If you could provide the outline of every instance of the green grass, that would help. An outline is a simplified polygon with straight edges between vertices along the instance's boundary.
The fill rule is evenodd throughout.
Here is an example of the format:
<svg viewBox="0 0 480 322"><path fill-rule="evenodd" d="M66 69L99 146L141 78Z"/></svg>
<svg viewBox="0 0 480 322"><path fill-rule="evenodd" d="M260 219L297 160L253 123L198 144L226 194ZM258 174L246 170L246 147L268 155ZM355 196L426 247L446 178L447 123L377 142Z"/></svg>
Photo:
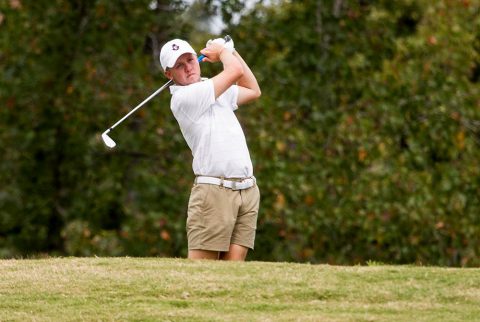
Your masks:
<svg viewBox="0 0 480 322"><path fill-rule="evenodd" d="M372 266L353 266L349 267L284 263L248 262L243 263L204 261L191 261L183 259L135 258L51 258L31 260L0 260L0 321L117 321L121 320L144 321L424 321L480 321L480 269L463 269L405 266L389 266L376 263Z"/></svg>

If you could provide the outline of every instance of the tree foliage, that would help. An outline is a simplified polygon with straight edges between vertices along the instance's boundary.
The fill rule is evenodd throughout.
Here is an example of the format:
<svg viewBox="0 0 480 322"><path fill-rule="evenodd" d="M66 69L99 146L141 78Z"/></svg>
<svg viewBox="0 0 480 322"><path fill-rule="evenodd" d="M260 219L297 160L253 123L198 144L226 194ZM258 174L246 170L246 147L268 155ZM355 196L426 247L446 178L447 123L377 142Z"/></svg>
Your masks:
<svg viewBox="0 0 480 322"><path fill-rule="evenodd" d="M170 96L165 92L111 133L118 146L108 151L99 137L104 130L165 82L158 65L159 44L176 36L190 39L198 50L212 34L198 28L214 13L222 14L227 24L225 32L233 36L236 47L253 69L261 85L263 96L257 103L241 108L237 113L244 127L262 194L262 200L254 259L353 264L371 260L398 263L420 263L459 266L479 266L480 206L479 196L480 92L480 3L476 1L429 0L373 1L322 0L260 2L248 11L244 1L200 1L188 11L183 1L43 1L27 2L12 0L0 4L0 150L0 256L5 257L43 253L83 255L184 256L186 247L185 227L186 205L192 180L191 156L168 106ZM206 76L217 67L205 66Z"/></svg>
<svg viewBox="0 0 480 322"><path fill-rule="evenodd" d="M478 127L480 99L478 81L479 59L479 2L461 1L303 1L285 2L279 7L259 7L238 26L231 26L240 51L249 53L247 58L261 79L264 96L261 103L247 117L257 166L257 172L264 196L259 236L260 247L269 249L264 255L273 260L325 261L333 263L360 263L372 258L381 261L401 263L419 262L446 265L478 265L479 241L478 160Z"/></svg>
<svg viewBox="0 0 480 322"><path fill-rule="evenodd" d="M183 212L183 200L174 178L186 178L187 168L175 161L183 156L175 152L184 147L168 111L166 98L153 102L111 135L120 143L118 149L109 152L103 145L99 134L139 102L160 83L165 81L158 69L158 46L168 38L181 35L186 37L193 28L182 19L183 3L172 1L115 1L87 1L43 1L29 2L11 1L2 7L2 62L1 95L3 108L1 116L3 160L2 165L1 221L0 242L3 256L41 252L56 252L80 255L93 253L104 254L170 254L174 234L166 233L153 240L141 240L160 222L175 226L180 220L174 218ZM146 246L127 248L130 243ZM162 178L167 172L172 174L166 179Z"/></svg>

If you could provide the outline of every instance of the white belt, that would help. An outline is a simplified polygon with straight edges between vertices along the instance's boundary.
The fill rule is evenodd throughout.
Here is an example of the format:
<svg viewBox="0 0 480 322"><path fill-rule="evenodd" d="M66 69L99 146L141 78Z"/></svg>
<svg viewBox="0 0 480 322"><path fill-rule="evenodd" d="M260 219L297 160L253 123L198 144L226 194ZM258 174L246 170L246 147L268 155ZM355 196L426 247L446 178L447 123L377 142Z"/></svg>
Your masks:
<svg viewBox="0 0 480 322"><path fill-rule="evenodd" d="M202 176L197 176L194 183L203 184L210 184L222 186L234 190L242 190L247 189L255 185L256 181L254 176L238 181L229 180L216 177Z"/></svg>

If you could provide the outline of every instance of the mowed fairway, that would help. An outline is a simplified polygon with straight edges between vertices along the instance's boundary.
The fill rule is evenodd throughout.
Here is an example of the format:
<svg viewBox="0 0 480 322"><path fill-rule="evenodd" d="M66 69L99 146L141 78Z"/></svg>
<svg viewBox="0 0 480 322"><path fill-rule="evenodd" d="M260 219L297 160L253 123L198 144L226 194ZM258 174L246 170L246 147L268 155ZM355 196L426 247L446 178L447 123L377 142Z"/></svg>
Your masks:
<svg viewBox="0 0 480 322"><path fill-rule="evenodd" d="M94 320L111 321L126 320L151 321L480 321L480 269L468 269L404 266L353 266L349 267L284 263L251 262L241 263L205 261L191 261L183 259L137 258L52 258L35 260L0 260L0 321L89 321Z"/></svg>

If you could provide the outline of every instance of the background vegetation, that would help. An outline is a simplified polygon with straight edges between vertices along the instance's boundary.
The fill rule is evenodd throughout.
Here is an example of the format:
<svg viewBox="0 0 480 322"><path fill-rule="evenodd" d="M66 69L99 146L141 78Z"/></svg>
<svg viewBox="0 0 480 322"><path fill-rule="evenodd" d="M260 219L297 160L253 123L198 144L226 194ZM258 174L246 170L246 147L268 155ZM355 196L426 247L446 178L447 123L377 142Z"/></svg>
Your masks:
<svg viewBox="0 0 480 322"><path fill-rule="evenodd" d="M100 134L166 81L159 69L158 52L162 43L173 37L187 38L199 50L209 38L216 37L209 23L212 17L223 17L225 25L214 24L219 33L232 35L238 50L254 70L264 92L260 102L241 108L237 114L244 126L262 196L255 252L250 254L250 259L345 264L364 263L369 260L393 263L417 263L454 266L478 266L480 262L480 151L480 0L431 0L368 1L326 0L250 2L234 1L196 1L192 5L179 1L40 0L36 1L4 0L0 4L0 258L38 254L73 255L186 256L185 218L189 191L192 181L191 154L169 109L169 93L163 93L112 133L119 146L111 151L103 145ZM213 74L220 66L204 66L205 76Z"/></svg>

